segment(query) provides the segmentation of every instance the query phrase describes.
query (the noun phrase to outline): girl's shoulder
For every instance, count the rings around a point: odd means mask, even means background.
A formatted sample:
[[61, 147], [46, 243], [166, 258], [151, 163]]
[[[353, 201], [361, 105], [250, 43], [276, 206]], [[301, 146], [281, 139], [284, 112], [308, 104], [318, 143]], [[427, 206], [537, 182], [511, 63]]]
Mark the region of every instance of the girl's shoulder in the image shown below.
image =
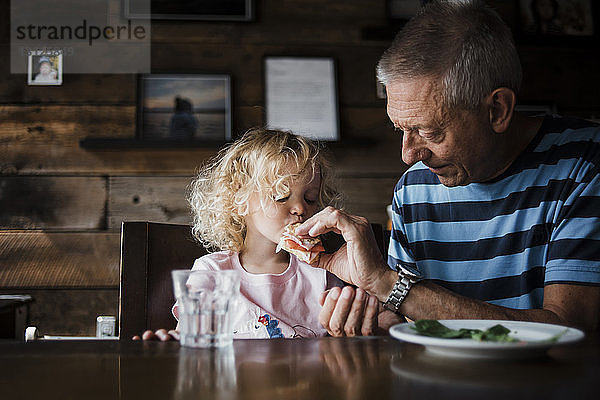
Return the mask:
[[207, 254], [195, 260], [193, 265], [192, 270], [226, 270], [235, 269], [234, 262], [237, 256], [237, 253], [230, 251], [218, 251], [211, 253]]

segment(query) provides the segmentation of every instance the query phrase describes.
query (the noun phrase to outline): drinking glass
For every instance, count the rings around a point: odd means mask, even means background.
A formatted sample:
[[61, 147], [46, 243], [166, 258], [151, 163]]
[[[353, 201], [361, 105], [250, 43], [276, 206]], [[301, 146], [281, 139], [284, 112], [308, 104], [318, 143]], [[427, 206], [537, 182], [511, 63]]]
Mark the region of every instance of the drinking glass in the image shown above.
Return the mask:
[[180, 342], [182, 346], [207, 348], [229, 346], [233, 340], [233, 333], [231, 325], [231, 315], [239, 294], [240, 278], [238, 272], [232, 270], [214, 271], [173, 270], [172, 273], [174, 292], [178, 305]]

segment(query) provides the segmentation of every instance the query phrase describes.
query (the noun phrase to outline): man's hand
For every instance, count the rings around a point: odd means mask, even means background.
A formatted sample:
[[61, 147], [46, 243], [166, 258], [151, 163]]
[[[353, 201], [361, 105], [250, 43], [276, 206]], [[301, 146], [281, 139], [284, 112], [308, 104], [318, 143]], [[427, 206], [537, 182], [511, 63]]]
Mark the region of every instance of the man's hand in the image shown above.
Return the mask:
[[331, 336], [370, 336], [376, 334], [378, 323], [378, 301], [375, 296], [371, 296], [363, 290], [359, 288], [355, 289], [349, 285], [343, 288], [335, 287], [323, 293], [320, 298], [320, 303], [322, 306], [319, 316], [319, 321]]
[[383, 257], [378, 248], [371, 226], [365, 218], [348, 214], [332, 207], [327, 207], [304, 222], [301, 226], [296, 229], [296, 234], [314, 237], [332, 231], [342, 235], [346, 243], [336, 252], [332, 254], [321, 254], [319, 260], [314, 266], [326, 269], [345, 281], [361, 288], [381, 299], [387, 297], [397, 277], [385, 262]]
[[406, 321], [403, 317], [383, 308], [376, 297], [368, 294], [364, 290], [350, 286], [342, 288], [336, 287], [322, 293], [320, 300], [322, 307], [319, 316], [319, 321], [331, 336], [357, 336], [386, 335], [391, 326]]
[[167, 331], [166, 329], [159, 329], [154, 332], [150, 330], [148, 330], [143, 333], [141, 338], [137, 335], [132, 338], [132, 340], [159, 340], [163, 342], [173, 340], [180, 340], [180, 336], [178, 330], [171, 330]]

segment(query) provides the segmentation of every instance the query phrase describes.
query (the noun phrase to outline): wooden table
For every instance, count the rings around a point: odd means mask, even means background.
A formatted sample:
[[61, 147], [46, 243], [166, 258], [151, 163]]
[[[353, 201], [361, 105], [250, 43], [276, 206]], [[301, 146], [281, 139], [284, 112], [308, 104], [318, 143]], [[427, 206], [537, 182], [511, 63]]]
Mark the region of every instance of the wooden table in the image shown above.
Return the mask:
[[600, 346], [598, 334], [574, 345], [552, 348], [544, 358], [516, 361], [480, 361], [439, 358], [427, 354], [421, 346], [401, 342], [389, 337], [380, 338], [236, 340], [231, 348], [217, 351], [181, 348], [177, 342], [90, 341], [42, 341], [26, 343], [0, 342], [0, 399], [228, 399], [365, 399], [370, 400], [395, 399], [556, 399], [600, 399]]

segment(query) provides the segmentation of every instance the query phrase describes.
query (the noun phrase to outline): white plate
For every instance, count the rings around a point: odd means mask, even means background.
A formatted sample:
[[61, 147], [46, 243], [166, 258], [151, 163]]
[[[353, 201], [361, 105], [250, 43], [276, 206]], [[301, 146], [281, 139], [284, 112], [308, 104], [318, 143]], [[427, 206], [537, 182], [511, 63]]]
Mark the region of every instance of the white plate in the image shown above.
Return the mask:
[[[477, 358], [521, 358], [540, 355], [552, 346], [567, 344], [580, 340], [585, 336], [581, 330], [558, 325], [518, 321], [484, 320], [440, 320], [439, 322], [451, 329], [478, 329], [485, 330], [499, 323], [512, 331], [509, 334], [520, 342], [506, 343], [479, 341], [465, 338], [461, 339], [450, 339], [431, 337], [418, 334], [413, 328], [414, 322], [393, 325], [390, 329], [390, 335], [397, 339], [413, 343], [424, 345], [427, 351], [432, 354], [445, 356]], [[556, 335], [561, 335], [557, 341], [550, 340]]]

